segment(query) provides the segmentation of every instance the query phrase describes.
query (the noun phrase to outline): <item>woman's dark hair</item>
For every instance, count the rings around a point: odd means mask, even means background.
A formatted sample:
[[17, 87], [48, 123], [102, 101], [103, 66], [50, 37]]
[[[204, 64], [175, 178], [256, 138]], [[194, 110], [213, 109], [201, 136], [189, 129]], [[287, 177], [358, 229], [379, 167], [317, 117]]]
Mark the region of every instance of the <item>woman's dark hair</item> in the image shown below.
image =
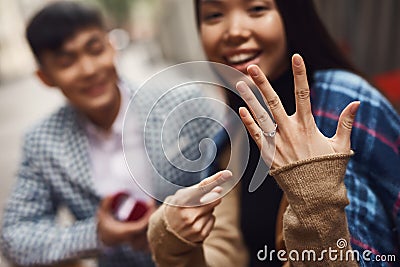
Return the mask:
[[[306, 63], [309, 77], [317, 70], [326, 69], [343, 69], [360, 74], [344, 55], [326, 29], [318, 15], [313, 0], [275, 0], [277, 6], [283, 20], [288, 48], [289, 57], [295, 53], [301, 54]], [[200, 0], [195, 0], [195, 9], [198, 28], [200, 27]]]
[[65, 41], [71, 38], [80, 30], [90, 27], [97, 27], [101, 29], [105, 27], [101, 13], [96, 9], [76, 2], [68, 1], [59, 1], [48, 5], [38, 12], [30, 21], [26, 30], [26, 37], [33, 53], [40, 64], [42, 53], [47, 50], [54, 51], [61, 48]]

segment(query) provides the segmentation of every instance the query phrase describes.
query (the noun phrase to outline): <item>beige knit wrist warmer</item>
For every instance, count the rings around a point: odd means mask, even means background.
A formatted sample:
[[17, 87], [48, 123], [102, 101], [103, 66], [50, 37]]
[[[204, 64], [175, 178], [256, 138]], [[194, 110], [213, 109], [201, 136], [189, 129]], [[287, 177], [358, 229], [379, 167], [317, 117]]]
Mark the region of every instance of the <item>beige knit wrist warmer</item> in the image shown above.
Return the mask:
[[[326, 255], [322, 254], [322, 251], [331, 248], [338, 251], [337, 242], [340, 239], [344, 239], [350, 245], [350, 236], [345, 211], [345, 206], [349, 204], [344, 183], [344, 177], [348, 161], [353, 153], [347, 154], [338, 154], [323, 156], [297, 162], [272, 171], [271, 174], [286, 194], [289, 204], [283, 219], [283, 234], [287, 251], [297, 250], [300, 254], [305, 250], [312, 250], [316, 252], [317, 257], [322, 255], [321, 261], [291, 261], [291, 266], [358, 266], [356, 262], [352, 261], [333, 261]], [[349, 245], [342, 249], [344, 253], [352, 247]]]

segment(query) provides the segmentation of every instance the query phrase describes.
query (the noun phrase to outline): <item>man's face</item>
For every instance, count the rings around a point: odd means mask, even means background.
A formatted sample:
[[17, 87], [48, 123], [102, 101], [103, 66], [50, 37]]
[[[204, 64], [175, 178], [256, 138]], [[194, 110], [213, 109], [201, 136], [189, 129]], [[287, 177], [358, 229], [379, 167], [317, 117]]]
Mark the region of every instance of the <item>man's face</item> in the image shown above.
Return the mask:
[[70, 39], [66, 41], [58, 51], [44, 51], [41, 57], [42, 63], [38, 73], [43, 82], [50, 86], [58, 87], [69, 101], [73, 105], [82, 112], [88, 114], [111, 107], [113, 104], [118, 103], [117, 74], [114, 62], [114, 58], [115, 52], [109, 41], [106, 33], [102, 30], [96, 27], [80, 30]]

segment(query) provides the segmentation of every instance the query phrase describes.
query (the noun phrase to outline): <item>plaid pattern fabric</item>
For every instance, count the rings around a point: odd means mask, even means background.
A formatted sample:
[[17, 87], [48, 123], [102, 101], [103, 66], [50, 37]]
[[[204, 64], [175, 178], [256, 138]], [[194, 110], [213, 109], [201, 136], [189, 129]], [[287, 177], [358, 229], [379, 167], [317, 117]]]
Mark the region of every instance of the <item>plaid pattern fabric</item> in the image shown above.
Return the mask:
[[[348, 165], [345, 180], [350, 204], [346, 209], [351, 237], [351, 246], [361, 252], [368, 249], [372, 252], [371, 259], [375, 259], [375, 255], [382, 255], [395, 254], [399, 260], [400, 236], [400, 159], [399, 153], [400, 149], [400, 118], [386, 99], [365, 81], [358, 76], [344, 71], [334, 70], [316, 72], [311, 90], [312, 107], [317, 125], [325, 136], [334, 136], [339, 116], [346, 105], [355, 100], [360, 100], [361, 104], [354, 124], [351, 139], [351, 145], [355, 153]], [[399, 266], [399, 263], [378, 262], [374, 261], [367, 262], [361, 261], [361, 266]]]
[[[177, 88], [166, 93], [163, 86], [149, 91], [143, 90], [135, 95], [136, 101], [127, 112], [137, 114], [141, 117], [141, 122], [145, 122], [141, 127], [145, 129], [144, 138], [146, 150], [156, 172], [154, 176], [159, 178], [152, 181], [157, 194], [163, 199], [167, 196], [175, 193], [164, 188], [163, 183], [158, 183], [162, 179], [183, 186], [188, 186], [197, 183], [203, 178], [209, 175], [211, 169], [207, 163], [211, 163], [214, 156], [210, 153], [210, 149], [201, 146], [201, 141], [207, 138], [212, 139], [222, 130], [221, 126], [218, 122], [222, 122], [224, 114], [215, 113], [211, 104], [203, 99], [205, 96], [198, 85], [187, 85], [183, 87]], [[185, 171], [189, 169], [194, 169], [199, 171]]]
[[[99, 204], [100, 198], [95, 191], [90, 169], [90, 162], [88, 150], [88, 141], [80, 125], [78, 113], [71, 106], [66, 106], [42, 122], [26, 135], [23, 152], [23, 158], [18, 172], [16, 184], [4, 212], [1, 236], [1, 248], [5, 256], [12, 261], [20, 265], [49, 264], [68, 259], [96, 256], [100, 266], [153, 266], [150, 254], [133, 251], [130, 247], [122, 246], [110, 249], [102, 249], [97, 238], [96, 229], [96, 211]], [[149, 156], [154, 159], [167, 177], [182, 177], [181, 172], [160, 158], [160, 140], [158, 134], [149, 134]], [[190, 141], [185, 147], [189, 150], [197, 147], [201, 137], [211, 135], [217, 130], [209, 131], [203, 128], [203, 122], [194, 120], [189, 130], [185, 131], [185, 138]], [[193, 90], [166, 95], [158, 107], [165, 113], [186, 99], [190, 99], [199, 95], [199, 91]], [[66, 206], [77, 220], [69, 227], [61, 227], [55, 223], [56, 210], [62, 205]], [[150, 120], [150, 125], [153, 130], [162, 128], [162, 122], [156, 112], [154, 119]], [[144, 93], [144, 99], [151, 99], [152, 92]], [[191, 110], [185, 110], [184, 115], [191, 114]], [[145, 116], [139, 112], [138, 116], [144, 120]], [[200, 179], [194, 175], [192, 180], [196, 181]], [[167, 135], [175, 136], [177, 133], [167, 133]], [[198, 106], [209, 112], [209, 108]]]

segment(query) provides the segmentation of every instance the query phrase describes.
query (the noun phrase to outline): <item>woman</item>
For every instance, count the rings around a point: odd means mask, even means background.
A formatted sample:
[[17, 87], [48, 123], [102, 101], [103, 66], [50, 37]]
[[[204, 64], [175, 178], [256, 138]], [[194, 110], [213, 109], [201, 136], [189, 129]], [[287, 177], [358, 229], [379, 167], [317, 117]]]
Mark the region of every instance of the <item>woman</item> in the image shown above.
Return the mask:
[[[250, 65], [256, 64], [271, 82], [272, 87], [278, 95], [287, 114], [292, 115], [296, 110], [296, 103], [294, 78], [290, 68], [290, 57], [296, 52], [301, 53], [307, 65], [307, 76], [310, 88], [312, 114], [318, 127], [324, 136], [334, 136], [340, 113], [351, 101], [362, 100], [351, 138], [351, 143], [355, 154], [350, 160], [346, 170], [345, 180], [350, 204], [346, 209], [352, 248], [361, 252], [368, 250], [372, 252], [371, 258], [381, 254], [395, 254], [399, 249], [400, 210], [398, 198], [400, 186], [399, 177], [400, 169], [399, 146], [400, 120], [398, 115], [382, 96], [359, 76], [356, 71], [341, 54], [320, 21], [311, 0], [273, 0], [248, 1], [242, 0], [216, 1], [197, 0], [195, 4], [199, 30], [204, 50], [209, 60], [229, 65], [247, 74]], [[240, 206], [240, 228], [249, 252], [250, 266], [276, 266], [280, 264], [274, 256], [275, 261], [261, 262], [258, 256], [265, 244], [271, 250], [280, 233], [275, 231], [276, 222], [280, 222], [278, 211], [282, 197], [279, 189], [270, 178], [256, 192], [249, 194], [247, 190], [254, 167], [250, 165], [259, 157], [256, 153], [258, 145], [254, 141], [251, 145], [251, 156], [248, 167], [241, 181]], [[163, 212], [164, 222], [168, 222], [168, 230], [188, 245], [205, 240], [203, 246], [186, 247], [185, 254], [194, 256], [193, 251], [203, 253], [203, 263], [213, 266], [222, 266], [230, 263], [229, 259], [237, 263], [232, 266], [243, 266], [239, 256], [240, 242], [230, 247], [229, 243], [219, 247], [212, 241], [219, 237], [212, 232], [220, 229], [218, 209], [224, 205], [225, 198], [215, 210], [216, 219], [214, 229], [197, 218], [213, 218], [208, 216], [215, 206], [208, 206], [194, 210], [164, 207], [154, 215], [150, 231], [150, 242], [156, 237], [151, 230], [156, 229], [157, 215]], [[311, 124], [283, 137], [281, 131], [283, 125], [278, 125], [277, 139], [289, 142], [301, 132], [309, 130]], [[172, 252], [165, 248], [163, 252], [153, 242], [152, 246], [156, 261], [161, 264]], [[274, 160], [278, 160], [280, 156], [287, 159], [291, 152], [277, 142], [277, 155]], [[236, 110], [245, 105], [240, 99], [230, 95], [228, 99], [231, 106]], [[344, 188], [339, 186], [335, 189], [323, 187], [325, 195], [337, 193]], [[286, 187], [278, 177], [274, 177], [288, 196], [291, 188]], [[246, 125], [251, 122], [247, 113], [242, 109], [240, 113]], [[183, 214], [194, 219], [184, 223], [180, 220]], [[286, 238], [287, 250], [297, 246]], [[344, 124], [348, 129], [352, 119], [344, 119]], [[272, 110], [279, 101], [274, 100], [269, 103]], [[308, 99], [303, 89], [298, 98]], [[355, 103], [346, 110], [352, 114]], [[343, 210], [345, 205], [341, 201], [338, 210]], [[291, 210], [302, 208], [293, 206], [289, 198]], [[285, 163], [296, 163], [296, 157]], [[318, 149], [321, 144], [314, 144], [314, 149]], [[341, 212], [331, 210], [336, 216]], [[195, 239], [193, 233], [200, 233]], [[381, 266], [387, 266], [387, 263], [381, 262]], [[347, 228], [342, 226], [340, 232]], [[297, 142], [296, 146], [305, 143]], [[332, 217], [328, 221], [335, 222]], [[362, 265], [369, 263], [361, 261]], [[338, 248], [333, 244], [332, 249]], [[231, 221], [235, 223], [235, 217]]]

